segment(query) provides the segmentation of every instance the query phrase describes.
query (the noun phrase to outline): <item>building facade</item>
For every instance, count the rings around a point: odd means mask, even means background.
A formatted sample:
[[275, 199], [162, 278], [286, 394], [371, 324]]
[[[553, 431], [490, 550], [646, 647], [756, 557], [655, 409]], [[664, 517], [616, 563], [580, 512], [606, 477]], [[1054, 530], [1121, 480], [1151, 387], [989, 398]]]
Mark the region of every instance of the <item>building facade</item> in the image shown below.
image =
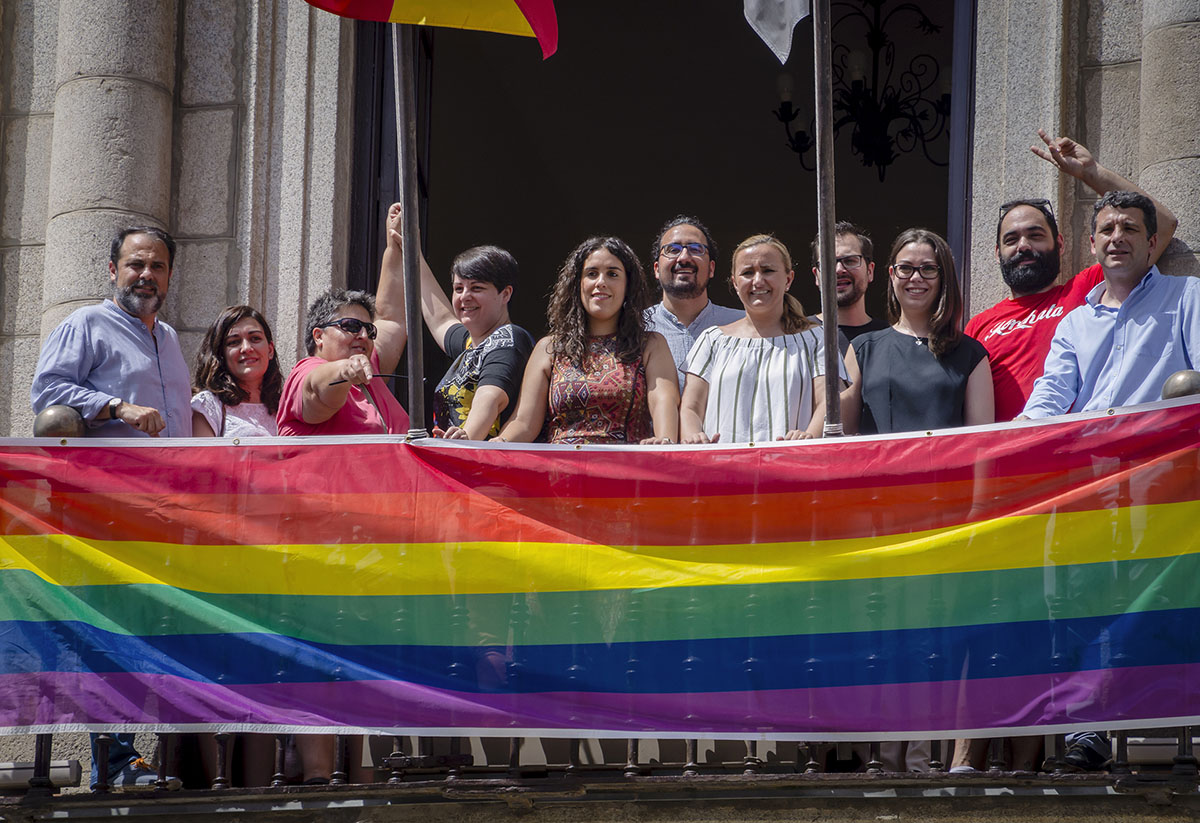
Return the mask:
[[[248, 301], [271, 318], [286, 366], [300, 352], [304, 308], [321, 289], [348, 283], [354, 215], [351, 186], [355, 147], [356, 24], [313, 9], [301, 0], [7, 0], [0, 13], [0, 436], [26, 436], [32, 431], [29, 388], [41, 341], [69, 312], [108, 295], [107, 241], [121, 224], [152, 223], [166, 227], [179, 239], [179, 253], [164, 316], [179, 332], [191, 358], [206, 327], [224, 305]], [[996, 205], [1012, 197], [1047, 196], [1055, 205], [1069, 247], [1063, 270], [1074, 272], [1087, 263], [1091, 193], [1028, 152], [1038, 128], [1077, 137], [1110, 167], [1139, 182], [1175, 211], [1181, 224], [1161, 266], [1172, 275], [1200, 273], [1200, 1], [1144, 0], [1137, 2], [998, 0], [973, 5], [973, 123], [967, 143], [967, 260], [961, 261], [973, 312], [1005, 296], [993, 256]], [[802, 187], [797, 198], [812, 198], [811, 187]]]

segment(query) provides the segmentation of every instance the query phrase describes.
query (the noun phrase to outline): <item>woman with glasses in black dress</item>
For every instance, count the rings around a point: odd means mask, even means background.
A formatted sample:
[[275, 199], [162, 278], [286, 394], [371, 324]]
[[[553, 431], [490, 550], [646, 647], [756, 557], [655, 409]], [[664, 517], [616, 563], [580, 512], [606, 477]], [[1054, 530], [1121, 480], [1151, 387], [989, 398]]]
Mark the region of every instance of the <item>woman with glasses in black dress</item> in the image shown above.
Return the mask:
[[887, 301], [890, 328], [864, 334], [854, 340], [846, 364], [854, 384], [845, 401], [861, 408], [859, 433], [866, 434], [924, 430], [994, 422], [993, 385], [985, 347], [961, 331], [963, 306], [953, 258], [946, 241], [931, 230], [915, 228], [902, 232], [893, 243], [890, 255]]

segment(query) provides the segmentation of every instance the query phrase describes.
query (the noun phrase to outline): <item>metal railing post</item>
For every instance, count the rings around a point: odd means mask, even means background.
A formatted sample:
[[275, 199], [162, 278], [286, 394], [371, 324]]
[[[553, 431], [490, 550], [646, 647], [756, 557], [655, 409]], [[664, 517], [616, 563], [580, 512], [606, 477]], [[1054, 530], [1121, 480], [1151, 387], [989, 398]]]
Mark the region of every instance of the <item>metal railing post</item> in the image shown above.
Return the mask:
[[53, 795], [56, 788], [50, 777], [52, 734], [38, 734], [35, 738], [35, 749], [33, 774], [29, 781], [28, 797], [47, 797]]

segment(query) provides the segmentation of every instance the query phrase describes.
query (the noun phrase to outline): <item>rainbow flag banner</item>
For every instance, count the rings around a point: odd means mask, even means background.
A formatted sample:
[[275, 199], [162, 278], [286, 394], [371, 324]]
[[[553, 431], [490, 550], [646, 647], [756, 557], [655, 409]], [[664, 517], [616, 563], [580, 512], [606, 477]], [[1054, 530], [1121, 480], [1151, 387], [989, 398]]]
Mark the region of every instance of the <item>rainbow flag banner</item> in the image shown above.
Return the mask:
[[542, 49], [544, 60], [556, 52], [558, 41], [558, 28], [556, 11], [552, 0], [306, 0], [310, 5], [343, 17], [370, 21], [415, 24], [475, 30], [531, 37], [536, 37]]
[[1036, 424], [748, 447], [582, 448], [401, 441], [387, 437], [152, 442], [9, 440], [0, 443], [0, 733], [65, 730], [260, 731], [370, 730], [395, 734], [700, 737], [750, 739], [911, 739], [998, 731], [1021, 732], [1200, 724], [1200, 403], [1181, 400]]

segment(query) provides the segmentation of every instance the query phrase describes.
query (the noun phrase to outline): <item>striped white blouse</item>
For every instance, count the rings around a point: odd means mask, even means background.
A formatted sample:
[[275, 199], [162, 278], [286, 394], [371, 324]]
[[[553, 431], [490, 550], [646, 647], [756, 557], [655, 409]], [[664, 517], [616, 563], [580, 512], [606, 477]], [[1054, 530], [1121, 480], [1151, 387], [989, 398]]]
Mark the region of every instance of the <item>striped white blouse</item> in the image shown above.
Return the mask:
[[813, 378], [825, 374], [821, 326], [803, 331], [771, 338], [747, 338], [731, 336], [714, 327], [705, 330], [690, 350], [687, 361], [686, 371], [706, 381], [709, 386], [704, 431], [710, 437], [720, 433], [720, 443], [771, 442], [792, 430], [806, 428], [812, 416]]

